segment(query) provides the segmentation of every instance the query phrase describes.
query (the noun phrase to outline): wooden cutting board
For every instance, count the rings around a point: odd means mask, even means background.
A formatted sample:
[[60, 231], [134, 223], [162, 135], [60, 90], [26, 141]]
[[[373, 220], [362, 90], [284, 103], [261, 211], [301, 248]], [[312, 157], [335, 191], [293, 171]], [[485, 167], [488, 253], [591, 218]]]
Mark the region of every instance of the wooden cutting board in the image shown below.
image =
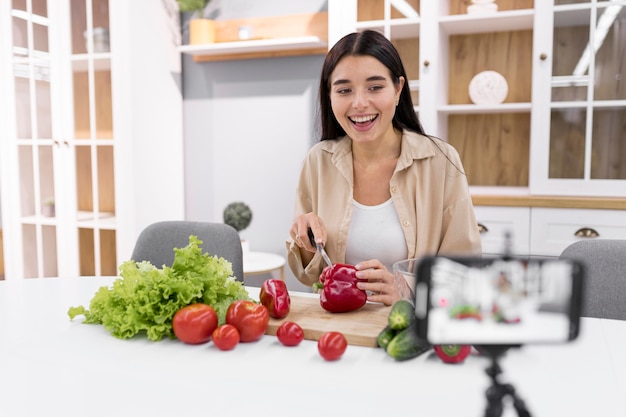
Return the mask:
[[344, 334], [349, 344], [354, 345], [372, 347], [377, 347], [376, 339], [381, 330], [386, 326], [390, 307], [377, 303], [367, 303], [359, 310], [343, 313], [331, 313], [321, 308], [318, 296], [313, 297], [291, 296], [291, 305], [289, 315], [282, 319], [271, 318], [266, 333], [270, 335], [275, 335], [278, 328], [284, 321], [293, 321], [300, 325], [304, 332], [304, 338], [310, 340], [317, 340], [327, 331], [338, 331]]

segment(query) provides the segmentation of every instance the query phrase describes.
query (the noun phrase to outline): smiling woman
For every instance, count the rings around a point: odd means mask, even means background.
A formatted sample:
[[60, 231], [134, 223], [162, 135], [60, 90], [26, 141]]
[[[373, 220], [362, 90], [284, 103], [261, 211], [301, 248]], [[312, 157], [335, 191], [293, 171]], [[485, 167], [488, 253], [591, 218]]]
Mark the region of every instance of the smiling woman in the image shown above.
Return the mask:
[[368, 292], [368, 301], [390, 305], [401, 298], [392, 271], [392, 264], [399, 260], [440, 253], [477, 254], [481, 252], [480, 240], [466, 178], [457, 151], [446, 142], [426, 134], [415, 112], [404, 67], [397, 50], [385, 36], [376, 31], [367, 30], [347, 35], [336, 43], [325, 58], [319, 85], [321, 141], [311, 148], [303, 164], [298, 185], [294, 219], [287, 244], [289, 266], [299, 281], [309, 285], [316, 283], [325, 264], [315, 245], [301, 237], [311, 228], [317, 243], [323, 244], [332, 262], [355, 265], [358, 288]]

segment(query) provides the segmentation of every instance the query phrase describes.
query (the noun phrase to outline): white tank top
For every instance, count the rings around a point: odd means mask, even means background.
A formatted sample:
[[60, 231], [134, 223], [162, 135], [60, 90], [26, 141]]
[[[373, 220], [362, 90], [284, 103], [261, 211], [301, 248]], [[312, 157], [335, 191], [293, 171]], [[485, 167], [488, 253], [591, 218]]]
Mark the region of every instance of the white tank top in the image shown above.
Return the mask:
[[353, 213], [347, 239], [346, 254], [346, 263], [353, 265], [365, 260], [378, 259], [386, 266], [389, 272], [393, 272], [392, 267], [394, 262], [408, 258], [407, 248], [401, 224], [391, 198], [380, 205], [372, 206], [364, 206], [353, 199]]

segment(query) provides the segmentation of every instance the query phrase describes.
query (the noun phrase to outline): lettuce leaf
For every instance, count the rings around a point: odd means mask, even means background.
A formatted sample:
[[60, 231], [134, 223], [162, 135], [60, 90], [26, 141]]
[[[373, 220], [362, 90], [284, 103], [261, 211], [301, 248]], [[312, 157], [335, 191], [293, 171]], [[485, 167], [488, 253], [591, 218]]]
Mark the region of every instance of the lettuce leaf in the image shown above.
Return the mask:
[[92, 298], [88, 309], [83, 306], [70, 307], [68, 314], [71, 320], [80, 315], [85, 317], [84, 323], [100, 324], [116, 338], [127, 339], [144, 332], [150, 340], [157, 341], [165, 337], [173, 339], [172, 319], [175, 313], [184, 306], [198, 302], [209, 304], [215, 309], [220, 324], [224, 324], [227, 307], [234, 301], [240, 299], [252, 300], [242, 283], [233, 277], [232, 264], [223, 258], [203, 253], [201, 247], [202, 241], [192, 235], [187, 246], [183, 248], [174, 248], [175, 258], [171, 267], [164, 266], [161, 270], [147, 261], [137, 262], [130, 260], [120, 264], [120, 278], [116, 279], [110, 287], [101, 287]]

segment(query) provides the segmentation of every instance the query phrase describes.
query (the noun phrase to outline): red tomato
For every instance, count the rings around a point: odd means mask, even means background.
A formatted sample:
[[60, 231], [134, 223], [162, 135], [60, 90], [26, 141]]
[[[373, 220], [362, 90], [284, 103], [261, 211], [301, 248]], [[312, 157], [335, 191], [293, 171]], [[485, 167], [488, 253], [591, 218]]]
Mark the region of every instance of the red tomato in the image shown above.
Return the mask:
[[231, 350], [238, 344], [240, 340], [240, 336], [238, 331], [236, 327], [230, 324], [223, 324], [215, 329], [212, 334], [212, 338], [214, 343], [219, 349], [224, 351]]
[[276, 334], [278, 339], [283, 345], [288, 346], [296, 346], [302, 341], [304, 337], [304, 333], [301, 327], [297, 323], [289, 321], [286, 321], [280, 325], [278, 329]]
[[218, 317], [214, 309], [209, 305], [201, 303], [195, 303], [182, 308], [175, 313], [172, 321], [172, 325], [175, 336], [184, 343], [193, 344], [199, 344], [208, 342], [218, 323]]
[[465, 359], [471, 352], [471, 345], [434, 345], [433, 348], [438, 357], [445, 363], [462, 363]]
[[332, 331], [324, 333], [318, 341], [318, 350], [321, 356], [326, 360], [331, 361], [339, 359], [343, 354], [347, 348], [347, 340], [342, 333]]
[[226, 314], [226, 323], [231, 324], [236, 327], [240, 334], [240, 342], [250, 342], [258, 340], [265, 332], [269, 323], [269, 310], [264, 306], [248, 300], [235, 300], [228, 308]]

